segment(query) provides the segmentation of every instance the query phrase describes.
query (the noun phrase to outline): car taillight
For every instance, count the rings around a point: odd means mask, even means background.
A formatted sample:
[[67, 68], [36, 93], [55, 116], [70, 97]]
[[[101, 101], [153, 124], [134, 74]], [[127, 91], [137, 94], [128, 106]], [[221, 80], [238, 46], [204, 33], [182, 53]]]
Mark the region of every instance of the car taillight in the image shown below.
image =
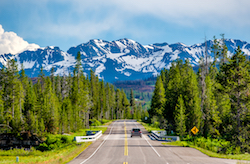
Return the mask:
[[141, 133], [141, 131], [138, 132]]
[[134, 133], [134, 131], [131, 132]]

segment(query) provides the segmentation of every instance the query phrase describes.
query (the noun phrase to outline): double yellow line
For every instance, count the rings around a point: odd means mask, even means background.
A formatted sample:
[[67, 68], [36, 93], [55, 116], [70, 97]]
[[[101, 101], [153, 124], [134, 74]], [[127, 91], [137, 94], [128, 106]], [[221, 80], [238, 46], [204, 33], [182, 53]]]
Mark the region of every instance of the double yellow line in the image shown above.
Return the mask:
[[[126, 125], [125, 120], [124, 122], [124, 129], [125, 135], [124, 148], [124, 156], [128, 156], [128, 143], [127, 138]], [[128, 164], [128, 162], [123, 162], [123, 164]]]
[[[124, 150], [124, 156], [128, 156], [128, 143], [127, 138], [126, 125], [125, 121], [124, 120], [124, 125], [125, 137]], [[126, 162], [126, 164], [127, 164], [127, 163]]]

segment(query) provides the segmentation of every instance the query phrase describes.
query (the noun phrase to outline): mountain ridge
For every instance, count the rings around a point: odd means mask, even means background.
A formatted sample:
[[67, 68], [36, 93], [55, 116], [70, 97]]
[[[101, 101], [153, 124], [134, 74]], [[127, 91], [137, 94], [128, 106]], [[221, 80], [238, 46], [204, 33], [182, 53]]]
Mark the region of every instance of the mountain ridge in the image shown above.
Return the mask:
[[[75, 65], [75, 59], [78, 52], [80, 52], [83, 66], [83, 70], [87, 75], [92, 68], [98, 76], [106, 81], [111, 82], [118, 80], [127, 80], [144, 79], [153, 75], [157, 75], [163, 68], [170, 68], [171, 62], [179, 58], [183, 60], [188, 59], [193, 66], [198, 66], [200, 58], [204, 56], [205, 43], [200, 43], [189, 46], [182, 43], [167, 44], [166, 42], [162, 43], [158, 43], [147, 45], [143, 45], [131, 39], [124, 38], [114, 41], [107, 41], [99, 39], [93, 39], [86, 43], [83, 43], [73, 47], [71, 47], [65, 52], [56, 46], [49, 46], [42, 48], [38, 48], [35, 50], [27, 50], [15, 55], [7, 54], [0, 55], [0, 66], [6, 65], [7, 59], [15, 59], [21, 69], [21, 63], [23, 63], [26, 73], [30, 77], [37, 77], [42, 66], [46, 75], [49, 75], [52, 67], [55, 69], [55, 73], [60, 75], [72, 73]], [[238, 45], [246, 55], [250, 55], [250, 44], [245, 41], [243, 41], [236, 39], [226, 39], [225, 42], [229, 51], [229, 55], [235, 52]], [[207, 43], [208, 49], [208, 53], [213, 61], [213, 56], [211, 47], [213, 44], [213, 40], [208, 40]]]

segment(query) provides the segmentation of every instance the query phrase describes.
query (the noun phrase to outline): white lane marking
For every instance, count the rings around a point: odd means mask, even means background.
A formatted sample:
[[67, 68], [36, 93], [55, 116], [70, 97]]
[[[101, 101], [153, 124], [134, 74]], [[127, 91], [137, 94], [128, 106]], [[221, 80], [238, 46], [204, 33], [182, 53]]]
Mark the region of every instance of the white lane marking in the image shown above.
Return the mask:
[[108, 135], [101, 144], [100, 146], [99, 144], [99, 146], [92, 155], [82, 162], [79, 164], [82, 164], [89, 160], [100, 148], [104, 143], [106, 140], [110, 135], [112, 131], [113, 127], [113, 124], [112, 127]]
[[160, 158], [161, 156], [160, 155], [154, 148], [148, 141], [144, 135], [143, 136], [144, 138], [151, 147]]
[[[144, 135], [142, 135], [143, 137], [151, 147], [160, 158], [161, 156], [160, 155], [154, 148], [148, 141]], [[134, 123], [136, 125], [137, 129], [139, 127]]]

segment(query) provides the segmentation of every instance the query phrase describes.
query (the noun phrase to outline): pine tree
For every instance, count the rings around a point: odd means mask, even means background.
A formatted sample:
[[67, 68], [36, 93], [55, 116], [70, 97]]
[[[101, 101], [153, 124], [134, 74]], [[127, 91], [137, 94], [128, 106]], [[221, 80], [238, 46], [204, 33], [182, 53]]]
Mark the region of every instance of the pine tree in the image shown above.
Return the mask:
[[36, 122], [34, 112], [30, 111], [28, 113], [30, 120], [28, 128], [31, 133], [35, 133], [36, 131]]
[[24, 91], [23, 86], [21, 82], [21, 81], [18, 80], [17, 83], [16, 98], [15, 104], [14, 106], [16, 107], [14, 107], [16, 111], [15, 112], [15, 125], [18, 132], [22, 131], [24, 121], [23, 123], [23, 113], [24, 103], [24, 99], [25, 89]]
[[73, 112], [72, 105], [71, 101], [69, 97], [68, 97], [64, 99], [63, 102], [62, 107], [65, 111], [66, 120], [65, 123], [65, 132], [69, 132], [73, 131], [74, 127], [74, 116]]
[[137, 108], [137, 119], [140, 120], [141, 120], [143, 112], [142, 106], [141, 102], [140, 102]]
[[115, 111], [116, 119], [121, 119], [121, 115], [122, 103], [122, 91], [121, 93], [120, 89], [117, 89], [116, 91], [116, 95], [115, 100], [116, 104]]
[[67, 79], [66, 78], [65, 73], [64, 73], [62, 78], [60, 79], [62, 80], [61, 85], [61, 93], [62, 99], [63, 101], [66, 96], [67, 98], [69, 94], [69, 90], [67, 89], [68, 87]]
[[74, 70], [73, 82], [72, 89], [71, 93], [72, 93], [71, 97], [72, 105], [74, 122], [74, 131], [77, 131], [80, 121], [79, 123], [79, 112], [80, 110], [79, 105], [80, 101], [80, 97], [78, 89], [78, 82], [76, 70]]
[[[18, 80], [19, 76], [18, 69], [18, 67], [15, 60], [11, 60], [7, 62], [6, 76], [7, 76], [4, 83], [5, 83], [4, 92], [3, 97], [4, 95], [5, 108], [6, 110], [5, 111], [7, 115], [7, 117], [5, 117], [7, 125], [10, 125], [13, 129], [14, 131], [18, 132], [20, 131], [19, 127], [21, 120], [22, 117], [20, 112], [20, 108], [18, 108], [18, 103], [19, 99], [18, 99], [17, 95], [20, 90], [20, 84]], [[22, 94], [20, 93], [19, 93], [20, 95]]]
[[52, 67], [50, 73], [50, 78], [52, 86], [52, 90], [55, 91], [55, 74], [54, 76], [55, 69], [56, 68]]
[[27, 75], [25, 73], [24, 67], [22, 63], [21, 68], [20, 75], [20, 79], [22, 83], [23, 89], [26, 90], [26, 88], [29, 84], [29, 81]]
[[[229, 133], [228, 127], [231, 127], [231, 120], [233, 119], [231, 115], [231, 105], [229, 97], [227, 93], [218, 91], [222, 88], [222, 87], [220, 83], [216, 80], [218, 72], [218, 70], [216, 66], [219, 58], [220, 60], [223, 55], [221, 54], [222, 50], [222, 46], [220, 45], [218, 40], [214, 37], [214, 43], [212, 47], [212, 51], [214, 55], [214, 61], [211, 65], [209, 71], [210, 69], [209, 75], [211, 82], [211, 86], [212, 94], [214, 95], [216, 103], [217, 111], [219, 113], [218, 116], [220, 119], [217, 119], [218, 121], [223, 120], [223, 122], [218, 123], [219, 128], [216, 128], [215, 130], [217, 135], [221, 134], [219, 133], [225, 134]], [[225, 50], [227, 50], [227, 48], [225, 48], [225, 43], [224, 45], [224, 53], [225, 55]], [[212, 134], [208, 134], [210, 135], [214, 135], [214, 133]], [[231, 136], [229, 135], [223, 135], [226, 136]]]
[[220, 66], [220, 71], [217, 79], [218, 81], [221, 85], [221, 87], [219, 91], [224, 92], [228, 94], [230, 99], [232, 108], [231, 111], [235, 117], [237, 122], [233, 122], [233, 131], [235, 131], [237, 135], [237, 144], [242, 144], [242, 141], [239, 140], [242, 127], [241, 121], [245, 116], [243, 114], [246, 109], [246, 105], [249, 100], [248, 90], [250, 81], [249, 69], [249, 62], [244, 55], [244, 54], [239, 47], [238, 47], [235, 53], [229, 61], [228, 63], [225, 63]]
[[105, 90], [104, 81], [102, 80], [101, 79], [100, 86], [99, 98], [100, 104], [100, 112], [101, 110], [100, 115], [100, 120], [102, 120], [103, 116], [104, 112], [105, 114], [106, 104], [106, 99]]
[[[202, 114], [200, 107], [200, 104], [201, 100], [199, 96], [199, 92], [197, 76], [194, 72], [190, 64], [186, 60], [186, 67], [182, 67], [187, 71], [186, 77], [187, 76], [184, 81], [183, 86], [184, 90], [183, 91], [183, 97], [185, 104], [186, 111], [186, 115], [188, 119], [186, 122], [186, 127], [190, 134], [191, 132], [191, 130], [195, 125], [199, 130], [201, 126]], [[182, 77], [184, 76], [183, 74]]]
[[124, 117], [122, 118], [126, 119], [130, 119], [131, 118], [130, 111], [130, 104], [126, 96], [125, 92], [123, 92], [122, 101], [122, 105], [123, 107]]
[[2, 94], [3, 94], [2, 90], [0, 90], [0, 124], [4, 124], [5, 123], [4, 110], [4, 103], [2, 98]]
[[152, 116], [156, 116], [161, 117], [163, 115], [164, 107], [166, 101], [165, 96], [165, 90], [163, 86], [163, 82], [162, 81], [161, 76], [158, 76], [156, 81], [155, 88], [152, 99], [151, 106], [149, 113]]
[[114, 118], [115, 110], [116, 98], [115, 100], [116, 96], [114, 87], [112, 84], [111, 88], [110, 103], [110, 109], [111, 117], [110, 117], [112, 121]]
[[56, 96], [57, 96], [59, 101], [61, 102], [63, 98], [62, 95], [62, 89], [61, 82], [61, 78], [58, 74], [55, 80], [55, 90]]
[[111, 99], [111, 91], [109, 83], [106, 83], [105, 90], [106, 98], [106, 102], [105, 115], [105, 119], [110, 119], [109, 115], [110, 116]]
[[[184, 77], [186, 78], [186, 74], [183, 78], [180, 73], [181, 72], [180, 68], [182, 67], [182, 61], [175, 61], [177, 62], [173, 62], [169, 71], [169, 80], [166, 86], [165, 93], [166, 100], [165, 107], [163, 114], [164, 118], [168, 121], [168, 131], [174, 130], [175, 125], [174, 116], [175, 106], [176, 106], [179, 95], [183, 93], [183, 85]], [[150, 113], [150, 109], [149, 112], [150, 116], [151, 115]]]
[[133, 91], [131, 88], [130, 93], [130, 101], [131, 113], [132, 117], [133, 116], [135, 111], [136, 105], [134, 97]]
[[97, 97], [98, 99], [98, 81], [96, 81], [96, 78], [93, 70], [90, 70], [90, 92], [91, 100], [93, 105], [91, 111], [91, 117], [97, 116], [98, 106]]
[[45, 74], [43, 70], [43, 65], [40, 69], [40, 72], [38, 76], [40, 78], [39, 81], [40, 79], [41, 88], [41, 92], [43, 92], [45, 88], [44, 86], [45, 82]]
[[43, 117], [43, 118], [45, 122], [45, 126], [48, 130], [49, 132], [54, 133], [58, 132], [59, 129], [58, 128], [59, 115], [58, 113], [60, 106], [59, 107], [59, 102], [53, 90], [52, 89], [52, 85], [49, 77], [47, 77], [46, 80], [45, 84], [44, 105], [44, 110], [47, 117]]
[[[35, 93], [33, 89], [33, 86], [31, 81], [29, 81], [29, 83], [27, 87], [26, 88], [26, 93], [24, 103], [24, 110], [23, 112], [25, 117], [25, 121], [26, 123], [30, 122], [30, 123], [32, 122], [31, 113], [34, 113], [36, 110], [36, 97]], [[26, 124], [27, 127], [25, 128], [30, 130], [32, 129], [29, 129], [29, 124]]]
[[83, 74], [83, 71], [80, 76], [80, 86], [79, 84], [80, 90], [79, 88], [80, 93], [80, 97], [81, 97], [79, 106], [80, 108], [80, 118], [82, 121], [81, 129], [82, 128], [85, 126], [87, 126], [88, 128], [89, 124], [88, 126], [89, 120], [89, 112], [91, 107], [91, 103], [89, 93], [89, 89], [88, 87], [89, 85]]
[[219, 55], [221, 56], [219, 56], [221, 59], [221, 64], [225, 63], [229, 60], [228, 59], [227, 55], [228, 49], [225, 42], [224, 34], [221, 34], [222, 39], [221, 40], [222, 44], [220, 46], [221, 53], [220, 51]]
[[186, 126], [185, 122], [186, 120], [185, 109], [186, 111], [184, 103], [182, 96], [181, 94], [178, 99], [178, 101], [175, 108], [175, 116], [176, 130], [177, 134], [181, 136], [181, 139], [186, 133]]
[[219, 131], [219, 127], [222, 122], [221, 118], [219, 117], [219, 113], [215, 98], [214, 93], [215, 92], [213, 86], [214, 85], [211, 79], [210, 80], [210, 76], [207, 76], [205, 81], [206, 83], [207, 88], [206, 91], [206, 97], [204, 105], [206, 110], [205, 111], [205, 116], [206, 116], [204, 120], [204, 133], [205, 137], [207, 137], [209, 133], [209, 135], [215, 135], [212, 137], [219, 137], [220, 135]]

